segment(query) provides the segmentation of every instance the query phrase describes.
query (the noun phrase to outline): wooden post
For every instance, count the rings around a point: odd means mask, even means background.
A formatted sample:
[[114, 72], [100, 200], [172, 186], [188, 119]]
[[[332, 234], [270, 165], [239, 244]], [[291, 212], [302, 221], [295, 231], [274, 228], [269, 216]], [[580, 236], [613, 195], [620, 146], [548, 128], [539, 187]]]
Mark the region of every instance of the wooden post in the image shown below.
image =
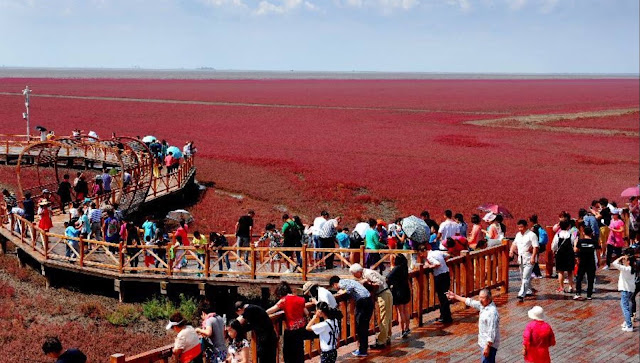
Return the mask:
[[418, 271], [417, 275], [418, 289], [418, 305], [417, 314], [416, 318], [418, 326], [423, 326], [422, 315], [423, 315], [424, 297], [424, 283], [425, 277], [424, 268], [422, 264], [421, 264]]
[[[49, 259], [48, 258], [49, 247], [48, 244], [48, 234], [45, 232], [41, 230], [39, 230], [43, 237], [44, 256], [45, 260]], [[35, 237], [35, 232], [34, 234], [34, 238], [33, 239], [35, 244], [36, 239], [37, 241], [37, 237]]]
[[[256, 253], [255, 249], [254, 244], [250, 243], [250, 247], [251, 251], [250, 250], [251, 256], [251, 273], [250, 275], [252, 280], [255, 280], [256, 278], [256, 268], [257, 264], [256, 257]], [[240, 256], [237, 257], [240, 258]]]
[[501, 264], [500, 268], [501, 274], [501, 278], [503, 283], [500, 289], [501, 293], [505, 294], [508, 292], [509, 278], [509, 249], [507, 240], [503, 240], [502, 244], [504, 249], [502, 249], [499, 263]]
[[109, 363], [124, 363], [126, 362], [126, 358], [124, 354], [117, 353], [119, 354], [113, 354], [111, 355]]
[[546, 255], [546, 262], [545, 267], [546, 277], [552, 278], [553, 274], [554, 260], [553, 252], [551, 248], [551, 243], [550, 243], [553, 239], [554, 233], [552, 227], [546, 227], [545, 229], [548, 235], [550, 240], [547, 244]]
[[365, 246], [363, 245], [361, 246], [360, 247], [360, 265], [363, 266], [365, 265]]
[[308, 268], [307, 263], [307, 256], [306, 245], [303, 244], [301, 253], [302, 255], [302, 267], [301, 265], [302, 273], [302, 281], [307, 281]]
[[468, 250], [463, 250], [465, 251], [461, 251], [461, 256], [464, 257], [464, 264], [463, 262], [464, 270], [461, 274], [463, 280], [462, 284], [464, 287], [464, 296], [470, 296], [473, 291], [473, 265], [472, 260], [470, 254]]
[[[168, 257], [167, 270], [167, 276], [172, 276], [173, 266], [174, 260], [171, 256], [170, 250], [172, 246], [168, 245], [166, 247], [167, 251], [166, 252], [166, 256]], [[173, 238], [172, 236], [172, 240], [173, 242]]]
[[79, 262], [80, 267], [84, 267], [84, 256], [85, 258], [84, 248], [85, 242], [81, 235], [79, 238], [79, 253], [80, 257]]
[[208, 245], [207, 245], [205, 249], [205, 267], [204, 265], [205, 273], [205, 277], [208, 278], [210, 277], [210, 249]]
[[119, 269], [119, 273], [122, 274], [123, 274], [124, 270], [124, 256], [122, 252], [122, 243], [119, 243], [118, 246], [118, 255]]

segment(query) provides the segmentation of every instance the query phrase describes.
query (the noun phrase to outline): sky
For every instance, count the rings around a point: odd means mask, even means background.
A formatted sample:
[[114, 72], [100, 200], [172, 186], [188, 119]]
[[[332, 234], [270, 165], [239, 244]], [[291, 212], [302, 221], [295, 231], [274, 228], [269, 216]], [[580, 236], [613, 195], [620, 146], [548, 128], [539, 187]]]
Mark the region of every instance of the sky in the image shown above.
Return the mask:
[[420, 72], [559, 73], [639, 73], [639, 0], [0, 0], [0, 67], [57, 67], [187, 69], [206, 67], [224, 70], [343, 71]]

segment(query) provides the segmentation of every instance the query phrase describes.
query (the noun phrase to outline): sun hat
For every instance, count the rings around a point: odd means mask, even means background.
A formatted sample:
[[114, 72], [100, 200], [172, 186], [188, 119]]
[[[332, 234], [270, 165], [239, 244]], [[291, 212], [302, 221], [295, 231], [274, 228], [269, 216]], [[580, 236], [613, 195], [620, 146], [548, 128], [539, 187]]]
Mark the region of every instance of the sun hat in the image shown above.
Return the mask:
[[531, 319], [540, 321], [544, 320], [544, 311], [542, 307], [538, 306], [534, 306], [533, 308], [528, 311], [528, 315]]
[[352, 274], [357, 273], [363, 271], [363, 267], [359, 264], [357, 263], [355, 263], [350, 266], [349, 271]]
[[170, 330], [172, 327], [177, 326], [183, 323], [185, 321], [183, 320], [182, 320], [178, 322], [169, 321], [169, 322], [166, 326], [166, 330]]
[[39, 206], [43, 206], [51, 204], [50, 203], [49, 201], [45, 199], [46, 200], [41, 200], [38, 204]]
[[483, 218], [484, 221], [487, 222], [491, 222], [495, 220], [496, 216], [493, 212], [488, 212]]
[[302, 293], [305, 294], [309, 293], [311, 289], [315, 286], [319, 286], [317, 282], [309, 281], [305, 283], [302, 288]]

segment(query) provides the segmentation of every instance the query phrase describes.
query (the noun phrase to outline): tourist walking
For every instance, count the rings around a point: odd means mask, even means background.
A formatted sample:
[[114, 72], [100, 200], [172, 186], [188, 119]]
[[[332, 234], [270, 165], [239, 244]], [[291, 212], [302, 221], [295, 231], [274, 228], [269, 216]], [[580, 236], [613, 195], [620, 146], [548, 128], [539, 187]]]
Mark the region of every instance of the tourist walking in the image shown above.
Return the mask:
[[65, 243], [65, 257], [70, 259], [74, 259], [79, 258], [80, 253], [79, 250], [79, 243], [77, 239], [80, 235], [80, 231], [72, 224], [66, 221], [64, 223], [65, 230], [64, 233], [68, 238]]
[[620, 211], [617, 209], [611, 212], [611, 221], [609, 225], [609, 235], [607, 241], [606, 262], [606, 266], [603, 268], [607, 270], [610, 265], [612, 256], [614, 255], [618, 257], [622, 256], [622, 249], [625, 245], [624, 238], [624, 231], [625, 225], [624, 221], [620, 217]]
[[535, 264], [538, 253], [539, 246], [537, 237], [532, 231], [527, 229], [527, 221], [521, 218], [517, 223], [518, 232], [515, 237], [509, 253], [510, 257], [517, 256], [521, 277], [521, 287], [517, 296], [520, 302], [524, 302], [525, 296], [530, 296], [534, 294], [531, 287], [531, 279], [533, 268]]
[[213, 307], [208, 303], [204, 303], [200, 306], [202, 323], [201, 327], [195, 329], [196, 333], [202, 337], [201, 342], [202, 346], [201, 349], [204, 354], [205, 362], [208, 363], [218, 363], [225, 362], [227, 355], [227, 348], [225, 342], [225, 323], [223, 318], [215, 313]]
[[[559, 229], [554, 237], [551, 248], [555, 252], [556, 266], [556, 270], [558, 277], [559, 287], [556, 292], [572, 293], [573, 289], [573, 272], [575, 264], [574, 248], [578, 238], [569, 231], [570, 225], [569, 220], [562, 220], [559, 224]], [[569, 284], [569, 289], [566, 291], [564, 283], [565, 277], [565, 271]]]
[[[236, 247], [250, 247], [250, 242], [252, 230], [253, 229], [255, 212], [252, 210], [248, 210], [247, 215], [241, 216], [235, 226], [236, 242]], [[240, 250], [237, 250], [236, 259], [237, 257], [237, 265], [241, 265], [241, 254]], [[249, 251], [245, 251], [244, 257], [244, 261], [248, 264]]]
[[305, 306], [305, 298], [293, 294], [290, 285], [285, 281], [281, 281], [276, 290], [276, 296], [280, 299], [277, 303], [266, 311], [269, 314], [273, 314], [281, 310], [284, 311], [286, 326], [283, 338], [283, 357], [285, 363], [293, 363], [304, 362], [304, 337], [306, 333], [306, 317], [310, 314]]
[[[102, 231], [104, 235], [105, 242], [113, 244], [118, 244], [120, 240], [120, 224], [116, 218], [115, 218], [113, 209], [109, 209], [107, 212], [107, 218], [105, 218], [102, 228]], [[113, 253], [117, 253], [118, 247], [116, 246], [109, 246], [109, 250]]]
[[469, 298], [464, 298], [450, 291], [446, 293], [447, 298], [451, 300], [456, 300], [464, 303], [468, 306], [476, 309], [480, 311], [478, 323], [478, 344], [482, 350], [482, 363], [495, 363], [497, 351], [499, 348], [500, 343], [499, 320], [499, 314], [496, 306], [492, 299], [491, 291], [488, 289], [482, 289], [479, 294], [479, 302]]
[[[370, 228], [366, 230], [365, 235], [365, 246], [366, 250], [375, 250], [386, 249], [388, 246], [381, 242], [379, 233], [377, 229], [378, 223], [376, 219], [370, 218], [368, 222]], [[365, 265], [368, 269], [369, 268], [375, 265], [379, 261], [381, 260], [381, 255], [377, 252], [366, 252]], [[382, 264], [380, 264], [380, 270], [382, 273], [383, 269]]]
[[398, 254], [393, 261], [394, 266], [393, 268], [386, 278], [386, 282], [390, 286], [393, 300], [393, 304], [396, 308], [400, 326], [402, 331], [401, 337], [406, 338], [410, 333], [410, 308], [409, 303], [411, 300], [411, 290], [408, 273], [408, 262], [406, 257], [402, 254]]
[[[198, 269], [202, 271], [205, 267], [205, 259], [206, 249], [209, 243], [207, 240], [206, 236], [198, 231], [194, 231], [193, 236], [192, 243], [195, 248], [196, 255], [200, 263], [198, 263]], [[201, 274], [198, 275], [201, 276]]]
[[45, 232], [49, 232], [50, 229], [53, 228], [52, 218], [52, 212], [50, 208], [50, 201], [44, 199], [39, 202], [38, 216], [39, 214], [40, 218], [38, 223], [38, 227]]
[[102, 209], [98, 208], [95, 202], [91, 202], [88, 217], [89, 217], [91, 234], [90, 238], [98, 241], [102, 240]]
[[[341, 221], [341, 216], [337, 216], [336, 218], [330, 219], [323, 223], [318, 234], [320, 244], [320, 248], [334, 249], [336, 246], [336, 242], [337, 228]], [[333, 269], [334, 265], [333, 264], [335, 256], [333, 252], [326, 252], [328, 255], [325, 260], [325, 265], [327, 270]]]
[[612, 264], [612, 266], [620, 271], [618, 281], [618, 289], [621, 293], [621, 308], [624, 316], [624, 320], [621, 326], [623, 332], [633, 332], [633, 327], [631, 318], [632, 314], [632, 301], [631, 303], [632, 296], [635, 290], [635, 283], [636, 263], [634, 255], [623, 255], [615, 260]]
[[[315, 314], [306, 326], [306, 330], [314, 333], [319, 336], [321, 352], [320, 363], [332, 363], [336, 362], [337, 356], [337, 344], [340, 337], [340, 320], [343, 318], [342, 311], [330, 307], [326, 302], [321, 302], [317, 304]], [[324, 318], [324, 322], [320, 320]]]
[[236, 313], [239, 315], [237, 319], [247, 331], [253, 330], [256, 336], [257, 356], [257, 363], [276, 363], [276, 354], [278, 347], [278, 339], [271, 319], [264, 309], [256, 305], [248, 304], [238, 301], [235, 305]]
[[57, 193], [60, 199], [60, 206], [62, 214], [66, 213], [65, 208], [67, 204], [71, 203], [72, 199], [72, 188], [71, 184], [69, 180], [70, 176], [67, 174], [63, 174], [63, 181], [59, 183]]
[[380, 313], [380, 331], [377, 337], [375, 344], [370, 346], [371, 349], [383, 349], [386, 345], [390, 345], [391, 339], [392, 316], [393, 304], [393, 297], [384, 277], [374, 270], [368, 269], [364, 269], [361, 265], [356, 263], [350, 266], [349, 270], [352, 275], [372, 293], [377, 300]]
[[538, 239], [538, 252], [533, 269], [533, 273], [536, 278], [542, 278], [542, 273], [539, 266], [539, 259], [542, 253], [546, 252], [547, 245], [549, 240], [549, 237], [545, 229], [539, 224], [538, 217], [535, 213], [529, 217], [529, 221], [533, 224], [530, 230], [535, 234]]
[[445, 260], [445, 252], [432, 250], [427, 252], [426, 260], [423, 267], [433, 269], [435, 287], [439, 302], [440, 308], [440, 317], [435, 320], [444, 324], [449, 324], [453, 322], [451, 315], [449, 298], [448, 300], [446, 293], [450, 288], [451, 281], [448, 267]]
[[77, 201], [82, 201], [89, 196], [89, 187], [84, 175], [80, 174], [78, 177], [78, 182], [73, 186]]
[[228, 243], [223, 231], [223, 233], [214, 232], [210, 232], [209, 236], [209, 240], [211, 247], [217, 251], [218, 258], [218, 262], [219, 270], [223, 272], [223, 259], [226, 264], [228, 271], [231, 271], [231, 266], [228, 251], [223, 250], [224, 247], [228, 247]]
[[528, 315], [531, 320], [526, 326], [523, 333], [523, 354], [525, 362], [538, 363], [551, 363], [549, 348], [556, 345], [554, 332], [549, 324], [544, 321], [544, 311], [542, 307], [538, 306], [535, 306], [528, 311]]
[[[283, 224], [282, 229], [283, 243], [283, 247], [288, 248], [302, 248], [302, 242], [303, 228], [301, 229], [298, 225], [293, 218], [292, 218], [287, 214], [282, 215]], [[292, 259], [296, 256], [296, 260], [297, 264], [292, 270], [288, 259], [285, 260], [288, 272], [297, 270], [297, 267], [302, 264], [302, 260], [300, 252], [290, 251], [285, 251], [285, 255]]]
[[235, 319], [230, 321], [227, 327], [227, 334], [229, 338], [229, 342], [227, 354], [227, 363], [247, 363], [251, 361], [250, 356], [250, 344], [246, 336], [246, 332], [244, 328], [238, 320]]
[[573, 300], [581, 300], [582, 287], [582, 283], [585, 273], [587, 276], [587, 300], [591, 300], [592, 296], [596, 270], [598, 265], [599, 254], [597, 252], [600, 248], [599, 242], [597, 238], [593, 238], [593, 230], [587, 225], [583, 230], [584, 238], [578, 240], [574, 249], [574, 251], [578, 257], [578, 267], [576, 279], [576, 293]]
[[62, 345], [60, 341], [57, 337], [47, 337], [44, 342], [42, 346], [43, 353], [48, 357], [55, 359], [55, 363], [85, 363], [87, 359], [86, 355], [77, 348], [71, 348], [63, 351]]
[[187, 324], [187, 321], [180, 312], [176, 312], [170, 317], [169, 322], [166, 326], [166, 330], [171, 330], [177, 334], [173, 344], [172, 353], [173, 356], [176, 361], [182, 363], [202, 363], [202, 353], [200, 340], [198, 335], [192, 326]]
[[7, 214], [11, 217], [12, 211], [12, 209], [18, 206], [18, 203], [16, 198], [14, 194], [10, 192], [6, 189], [3, 189], [2, 191], [5, 208]]
[[24, 217], [29, 222], [33, 223], [35, 218], [35, 204], [32, 198], [32, 196], [31, 192], [25, 192], [24, 197], [23, 203]]
[[453, 218], [453, 214], [451, 210], [445, 210], [444, 213], [445, 220], [439, 226], [437, 235], [436, 239], [439, 243], [439, 249], [445, 251], [446, 251], [446, 242], [447, 238], [455, 236], [456, 234], [460, 234], [460, 226]]
[[355, 302], [355, 331], [357, 335], [358, 343], [358, 348], [352, 352], [352, 355], [358, 357], [366, 357], [368, 350], [368, 337], [369, 325], [374, 309], [374, 303], [368, 290], [359, 282], [352, 279], [342, 279], [337, 276], [332, 276], [329, 281], [330, 287], [335, 290], [346, 292]]
[[[308, 246], [314, 248], [321, 248], [320, 237], [321, 229], [323, 224], [329, 219], [329, 214], [326, 210], [322, 210], [320, 216], [315, 218], [313, 224], [310, 228], [312, 236], [312, 245]], [[318, 260], [324, 258], [324, 253], [320, 252], [316, 252], [314, 255], [314, 260]]]

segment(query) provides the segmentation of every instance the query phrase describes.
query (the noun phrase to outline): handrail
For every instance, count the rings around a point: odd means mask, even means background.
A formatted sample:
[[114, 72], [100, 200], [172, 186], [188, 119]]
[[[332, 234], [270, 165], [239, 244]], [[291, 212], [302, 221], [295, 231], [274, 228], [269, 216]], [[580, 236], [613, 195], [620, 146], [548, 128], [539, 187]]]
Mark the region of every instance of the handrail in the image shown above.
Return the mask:
[[[451, 289], [459, 295], [468, 296], [477, 295], [482, 288], [500, 288], [501, 293], [505, 293], [508, 289], [508, 245], [506, 239], [502, 245], [482, 250], [470, 252], [464, 252], [462, 256], [447, 260], [451, 276]], [[423, 325], [423, 315], [438, 308], [439, 304], [435, 290], [435, 281], [432, 270], [421, 267], [409, 273], [410, 285], [412, 289], [411, 312], [410, 317], [418, 327]], [[339, 343], [341, 345], [356, 341], [355, 329], [347, 329], [347, 324], [355, 327], [355, 302], [345, 294], [335, 294], [336, 300], [343, 315], [341, 332]], [[171, 357], [171, 344], [163, 347], [128, 358], [123, 354], [113, 354], [109, 363], [132, 363], [165, 361]], [[279, 339], [283, 335], [285, 318], [283, 311], [270, 315]], [[305, 358], [311, 358], [320, 354], [320, 349], [316, 339], [305, 342]], [[371, 320], [369, 335], [375, 334], [379, 327], [374, 323], [380, 321], [379, 314], [379, 308], [376, 302], [375, 315]], [[251, 334], [251, 351], [253, 362], [257, 361], [255, 345], [255, 334]], [[315, 308], [312, 303], [307, 303], [307, 309], [311, 311]], [[392, 321], [397, 324], [397, 316], [394, 310]], [[165, 354], [158, 354], [161, 350]], [[481, 271], [485, 273], [475, 273]]]

